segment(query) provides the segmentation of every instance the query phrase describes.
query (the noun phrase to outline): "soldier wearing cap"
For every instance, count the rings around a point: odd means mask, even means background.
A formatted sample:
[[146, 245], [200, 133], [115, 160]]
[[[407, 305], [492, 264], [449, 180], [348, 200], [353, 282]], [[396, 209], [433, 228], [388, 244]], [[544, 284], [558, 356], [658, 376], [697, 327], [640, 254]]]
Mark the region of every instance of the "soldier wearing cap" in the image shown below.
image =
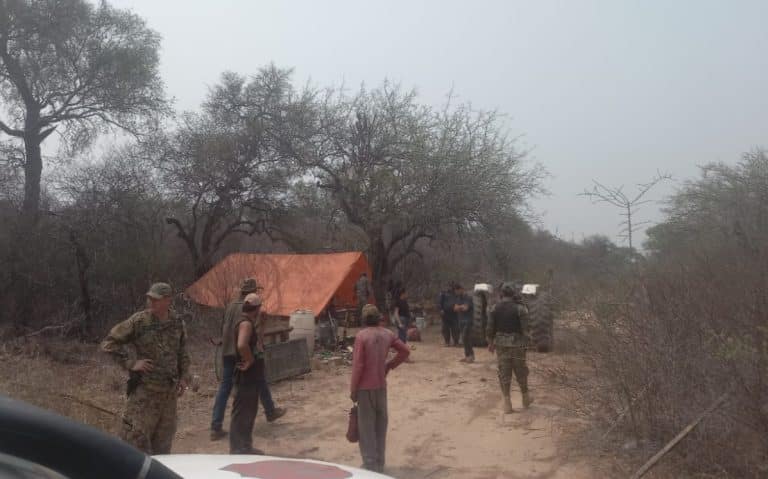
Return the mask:
[[[235, 325], [240, 319], [243, 312], [242, 309], [246, 296], [262, 289], [254, 278], [245, 278], [240, 285], [240, 296], [228, 305], [224, 313], [221, 325], [222, 337], [217, 343], [221, 345], [222, 365], [222, 376], [213, 409], [210, 437], [212, 441], [226, 437], [227, 433], [223, 429], [223, 424], [227, 402], [233, 387], [233, 376], [235, 372], [236, 360]], [[260, 388], [261, 400], [269, 423], [281, 417], [286, 413], [285, 409], [275, 407], [268, 385], [265, 380]]]
[[259, 397], [259, 392], [265, 378], [265, 366], [259, 339], [263, 330], [263, 323], [260, 313], [262, 301], [258, 294], [252, 293], [245, 296], [242, 308], [242, 313], [234, 325], [234, 336], [236, 351], [236, 363], [234, 377], [234, 397], [231, 421], [230, 440], [230, 454], [263, 454], [263, 451], [254, 448], [252, 444], [252, 435], [254, 423], [258, 411]]
[[506, 282], [500, 286], [501, 299], [495, 306], [488, 319], [486, 333], [491, 353], [497, 352], [498, 362], [498, 376], [502, 392], [504, 413], [513, 413], [510, 394], [512, 375], [514, 375], [522, 393], [523, 407], [528, 408], [533, 401], [529, 393], [527, 380], [529, 371], [526, 362], [526, 352], [529, 342], [528, 311], [514, 283]]
[[173, 293], [171, 286], [165, 283], [154, 283], [146, 294], [148, 301], [148, 307], [113, 327], [101, 347], [115, 362], [129, 373], [126, 409], [120, 434], [121, 438], [148, 454], [167, 454], [171, 452], [172, 442], [176, 429], [177, 398], [186, 390], [190, 375], [190, 360], [186, 346], [187, 336], [184, 324], [170, 309]]

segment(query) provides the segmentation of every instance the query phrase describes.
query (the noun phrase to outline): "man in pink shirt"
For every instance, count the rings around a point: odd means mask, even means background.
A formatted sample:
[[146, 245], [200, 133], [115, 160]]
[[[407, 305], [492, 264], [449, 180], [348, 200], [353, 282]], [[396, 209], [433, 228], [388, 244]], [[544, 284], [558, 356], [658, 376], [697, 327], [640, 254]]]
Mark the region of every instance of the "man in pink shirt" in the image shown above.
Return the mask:
[[[363, 468], [382, 473], [385, 462], [386, 435], [388, 422], [386, 378], [389, 371], [395, 368], [407, 359], [410, 353], [406, 345], [398, 339], [396, 335], [387, 329], [379, 326], [381, 315], [375, 305], [364, 305], [361, 315], [365, 328], [356, 335], [354, 347], [351, 386], [351, 398], [358, 406], [359, 445], [363, 462]], [[387, 361], [389, 350], [393, 349], [398, 353], [391, 361]]]

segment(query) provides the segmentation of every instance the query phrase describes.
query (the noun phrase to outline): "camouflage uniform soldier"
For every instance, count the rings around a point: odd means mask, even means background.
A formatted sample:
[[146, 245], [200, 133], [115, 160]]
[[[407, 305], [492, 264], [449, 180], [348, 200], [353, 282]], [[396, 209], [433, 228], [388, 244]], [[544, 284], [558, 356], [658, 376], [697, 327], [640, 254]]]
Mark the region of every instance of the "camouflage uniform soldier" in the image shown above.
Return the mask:
[[[172, 288], [166, 283], [154, 283], [147, 294], [149, 307], [115, 326], [101, 345], [102, 350], [111, 356], [117, 364], [129, 372], [126, 410], [120, 434], [122, 439], [148, 454], [170, 454], [176, 427], [177, 396], [181, 396], [189, 383], [189, 371], [190, 361], [186, 347], [187, 336], [184, 323], [171, 312]], [[135, 360], [132, 356], [131, 349], [135, 352]]]
[[511, 382], [513, 372], [521, 391], [524, 407], [528, 408], [533, 401], [529, 393], [527, 381], [529, 372], [526, 362], [526, 350], [529, 342], [528, 311], [512, 283], [504, 283], [501, 287], [501, 300], [495, 306], [488, 319], [486, 334], [491, 353], [496, 352], [498, 357], [498, 375], [503, 397], [504, 413], [513, 413], [510, 397]]

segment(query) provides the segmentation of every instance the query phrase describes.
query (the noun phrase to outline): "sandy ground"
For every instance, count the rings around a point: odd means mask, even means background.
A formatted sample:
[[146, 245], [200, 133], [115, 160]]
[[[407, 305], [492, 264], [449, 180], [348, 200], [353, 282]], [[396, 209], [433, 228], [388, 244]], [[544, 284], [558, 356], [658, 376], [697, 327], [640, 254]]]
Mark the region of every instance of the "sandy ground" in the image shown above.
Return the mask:
[[[570, 479], [605, 477], [594, 468], [594, 459], [575, 454], [569, 444], [582, 425], [565, 413], [568, 397], [544, 380], [542, 371], [577, 360], [567, 355], [531, 353], [529, 361], [532, 371], [530, 380], [536, 403], [528, 410], [522, 410], [519, 391], [513, 392], [513, 404], [518, 411], [510, 415], [502, 415], [494, 356], [484, 349], [476, 351], [477, 362], [470, 365], [459, 363], [463, 349], [443, 347], [434, 329], [425, 335], [425, 342], [414, 344], [413, 363], [404, 364], [389, 375], [389, 422], [387, 474], [400, 479], [432, 478], [498, 479], [533, 478]], [[347, 413], [351, 404], [348, 396], [349, 366], [337, 365], [313, 372], [303, 378], [282, 382], [271, 386], [277, 405], [289, 408], [288, 414], [276, 423], [267, 424], [261, 412], [256, 424], [254, 445], [273, 455], [305, 457], [358, 466], [361, 462], [357, 446], [345, 440]], [[180, 404], [180, 425], [174, 453], [227, 453], [227, 439], [212, 443], [209, 439], [210, 411], [215, 390], [209, 374], [204, 374], [200, 390], [185, 397]]]

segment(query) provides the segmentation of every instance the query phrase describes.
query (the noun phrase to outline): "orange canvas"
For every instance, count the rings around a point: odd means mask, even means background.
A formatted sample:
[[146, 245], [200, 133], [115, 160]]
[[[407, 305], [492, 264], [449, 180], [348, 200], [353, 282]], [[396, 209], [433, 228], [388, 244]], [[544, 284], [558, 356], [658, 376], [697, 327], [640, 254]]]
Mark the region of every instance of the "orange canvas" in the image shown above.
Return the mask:
[[198, 304], [222, 308], [239, 295], [239, 284], [243, 278], [254, 277], [263, 288], [263, 309], [268, 315], [287, 316], [297, 310], [310, 310], [317, 316], [334, 298], [337, 307], [353, 307], [356, 303], [354, 285], [364, 271], [371, 279], [371, 271], [364, 254], [360, 252], [322, 254], [253, 254], [235, 253], [226, 257], [186, 290], [187, 295]]

